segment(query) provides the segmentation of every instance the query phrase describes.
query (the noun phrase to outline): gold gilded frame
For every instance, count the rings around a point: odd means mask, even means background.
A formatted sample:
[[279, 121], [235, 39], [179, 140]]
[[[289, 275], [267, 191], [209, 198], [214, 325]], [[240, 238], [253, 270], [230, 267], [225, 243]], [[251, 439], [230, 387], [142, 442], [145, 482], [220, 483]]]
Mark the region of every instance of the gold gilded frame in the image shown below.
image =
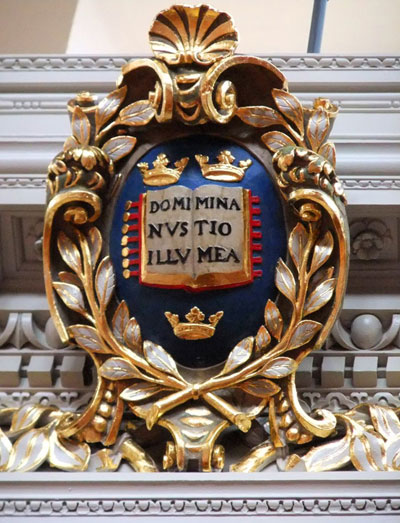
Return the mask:
[[[163, 469], [188, 470], [189, 463], [204, 471], [223, 469], [225, 449], [216, 440], [229, 425], [243, 432], [250, 431], [255, 417], [268, 416], [269, 437], [230, 468], [234, 471], [260, 470], [294, 444], [298, 448], [315, 441], [320, 444], [302, 458], [295, 453], [286, 460], [286, 469], [329, 470], [352, 461], [356, 468], [365, 469], [365, 462], [354, 449], [355, 441], [360, 441], [371, 468], [378, 459], [367, 450], [369, 434], [378, 435], [381, 450], [393, 440], [377, 433], [389, 418], [400, 427], [396, 413], [390, 409], [361, 407], [337, 416], [326, 410], [306, 414], [298, 400], [295, 381], [296, 367], [310, 352], [322, 346], [339, 313], [345, 291], [348, 267], [348, 235], [342, 186], [335, 173], [335, 147], [327, 139], [338, 109], [325, 99], [316, 100], [312, 109], [306, 108], [288, 90], [284, 75], [269, 62], [255, 57], [233, 55], [238, 38], [229, 16], [208, 7], [174, 6], [158, 15], [150, 31], [150, 42], [156, 58], [132, 61], [123, 67], [116, 89], [98, 103], [89, 93], [82, 93], [69, 103], [72, 120], [72, 136], [66, 140], [63, 151], [50, 164], [48, 174], [48, 197], [43, 240], [45, 285], [51, 314], [62, 341], [79, 345], [90, 355], [97, 371], [97, 385], [91, 401], [81, 414], [32, 405], [2, 415], [11, 417], [11, 428], [3, 443], [10, 455], [3, 470], [33, 470], [47, 459], [52, 466], [67, 470], [84, 470], [95, 456], [101, 470], [115, 470], [123, 457], [137, 471], [156, 471], [159, 467], [138, 444], [135, 424], [123, 422], [126, 407], [151, 430], [157, 425], [167, 429], [173, 437], [166, 442]], [[101, 231], [108, 204], [121, 186], [123, 168], [135, 147], [160, 137], [163, 129], [190, 133], [199, 125], [226, 136], [243, 136], [243, 142], [272, 153], [275, 180], [287, 209], [288, 237], [288, 259], [277, 263], [275, 281], [279, 295], [276, 302], [266, 301], [263, 326], [233, 347], [223, 367], [209, 372], [183, 372], [165, 349], [149, 340], [142, 340], [140, 327], [124, 301], [118, 302], [114, 294], [115, 275]], [[335, 463], [326, 463], [332, 445], [341, 446], [342, 458]], [[362, 428], [361, 418], [370, 415], [376, 430]], [[102, 443], [105, 447], [93, 456], [91, 443]], [[323, 441], [339, 433], [345, 427], [345, 439]], [[22, 460], [18, 459], [30, 434], [31, 443]]]

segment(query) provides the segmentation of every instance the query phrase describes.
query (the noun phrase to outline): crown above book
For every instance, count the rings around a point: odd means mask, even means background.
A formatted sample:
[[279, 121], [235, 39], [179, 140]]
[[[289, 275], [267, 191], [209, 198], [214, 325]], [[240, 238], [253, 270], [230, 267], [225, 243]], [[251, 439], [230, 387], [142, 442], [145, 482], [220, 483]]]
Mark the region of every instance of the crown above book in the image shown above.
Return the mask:
[[213, 336], [217, 325], [224, 313], [220, 311], [210, 316], [208, 320], [210, 324], [203, 323], [205, 316], [201, 310], [197, 307], [193, 307], [185, 317], [188, 321], [188, 323], [181, 323], [177, 314], [173, 314], [170, 312], [165, 312], [166, 317], [173, 328], [174, 334], [179, 338], [189, 340], [205, 339]]
[[160, 153], [153, 162], [153, 169], [149, 170], [149, 166], [147, 162], [142, 162], [137, 165], [142, 174], [144, 184], [152, 186], [163, 186], [177, 183], [190, 158], [186, 157], [182, 158], [174, 163], [175, 169], [167, 167], [169, 165], [170, 161], [165, 153]]
[[245, 172], [252, 164], [251, 159], [239, 161], [238, 165], [233, 165], [235, 158], [230, 151], [225, 150], [220, 152], [216, 159], [220, 162], [212, 165], [208, 163], [210, 157], [199, 154], [195, 155], [195, 157], [200, 166], [203, 176], [204, 177], [210, 180], [228, 182], [237, 182], [242, 180], [245, 174]]

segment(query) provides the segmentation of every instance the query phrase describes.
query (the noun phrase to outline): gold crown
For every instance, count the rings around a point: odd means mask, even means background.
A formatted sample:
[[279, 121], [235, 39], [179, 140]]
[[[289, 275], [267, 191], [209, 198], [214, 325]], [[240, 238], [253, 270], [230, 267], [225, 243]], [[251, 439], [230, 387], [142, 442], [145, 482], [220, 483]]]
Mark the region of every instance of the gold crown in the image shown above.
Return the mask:
[[173, 328], [174, 334], [179, 338], [189, 340], [205, 339], [213, 336], [215, 331], [216, 326], [222, 317], [224, 313], [220, 311], [214, 314], [209, 317], [209, 324], [202, 323], [205, 318], [205, 316], [198, 307], [193, 307], [185, 317], [189, 323], [180, 323], [178, 314], [173, 314], [170, 312], [165, 312], [166, 317]]
[[208, 164], [209, 158], [210, 157], [199, 154], [195, 156], [201, 168], [202, 173], [205, 178], [216, 181], [233, 182], [241, 181], [243, 178], [246, 170], [252, 165], [251, 159], [239, 161], [238, 166], [233, 165], [235, 158], [230, 151], [225, 150], [220, 152], [217, 158], [220, 163], [216, 164]]
[[166, 154], [160, 153], [154, 161], [153, 164], [153, 169], [149, 170], [148, 163], [142, 162], [137, 165], [142, 174], [144, 184], [152, 186], [162, 186], [176, 183], [179, 180], [181, 175], [189, 160], [189, 158], [185, 157], [179, 160], [174, 163], [176, 169], [169, 168], [167, 167], [170, 162]]

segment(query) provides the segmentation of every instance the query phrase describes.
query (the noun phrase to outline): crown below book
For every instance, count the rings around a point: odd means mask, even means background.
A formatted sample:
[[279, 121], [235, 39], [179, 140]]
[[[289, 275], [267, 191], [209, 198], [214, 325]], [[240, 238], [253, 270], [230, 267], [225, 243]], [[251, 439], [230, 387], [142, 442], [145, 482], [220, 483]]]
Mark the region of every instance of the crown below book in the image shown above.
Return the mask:
[[210, 180], [228, 182], [237, 182], [242, 180], [245, 174], [245, 171], [252, 165], [252, 161], [249, 159], [239, 161], [237, 166], [233, 164], [235, 158], [230, 151], [225, 150], [220, 152], [216, 159], [220, 162], [216, 164], [208, 164], [209, 158], [210, 157], [199, 154], [195, 155], [195, 157], [200, 166], [203, 177]]
[[217, 325], [224, 313], [220, 311], [214, 314], [209, 317], [209, 324], [203, 323], [205, 316], [198, 307], [193, 307], [185, 317], [188, 321], [188, 323], [181, 323], [177, 314], [173, 314], [170, 312], [165, 312], [166, 317], [173, 328], [174, 334], [179, 338], [189, 340], [207, 339], [213, 336]]

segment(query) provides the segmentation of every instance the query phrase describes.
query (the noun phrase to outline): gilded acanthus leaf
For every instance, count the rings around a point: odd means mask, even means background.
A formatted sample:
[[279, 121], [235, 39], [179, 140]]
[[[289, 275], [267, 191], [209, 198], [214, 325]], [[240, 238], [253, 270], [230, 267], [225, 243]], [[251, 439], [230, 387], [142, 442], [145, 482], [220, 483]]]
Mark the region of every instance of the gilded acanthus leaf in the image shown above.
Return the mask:
[[70, 238], [61, 231], [58, 235], [57, 240], [58, 249], [65, 263], [76, 273], [80, 274], [82, 271], [81, 255], [76, 245], [72, 242]]
[[80, 279], [74, 273], [67, 271], [60, 271], [58, 274], [59, 278], [62, 282], [71, 284], [82, 288], [82, 283]]
[[400, 437], [388, 441], [386, 447], [386, 461], [388, 469], [391, 470], [400, 471]]
[[297, 369], [298, 365], [296, 361], [291, 358], [285, 357], [279, 357], [274, 359], [265, 365], [258, 373], [264, 377], [276, 379], [281, 378], [287, 376], [292, 373]]
[[294, 263], [298, 271], [300, 270], [300, 266], [302, 261], [309, 236], [304, 226], [299, 222], [292, 231], [289, 238], [289, 250]]
[[277, 264], [275, 278], [275, 282], [278, 289], [283, 295], [287, 297], [292, 304], [294, 304], [296, 300], [296, 285], [294, 277], [290, 270], [280, 257]]
[[50, 435], [49, 440], [49, 453], [48, 460], [51, 466], [66, 471], [84, 471], [87, 469], [91, 453], [89, 445], [84, 442], [78, 442], [71, 439], [65, 439], [58, 435], [57, 431], [53, 430]]
[[61, 282], [53, 282], [53, 286], [60, 297], [68, 308], [72, 310], [81, 314], [86, 314], [83, 295], [79, 287], [75, 285], [67, 283]]
[[264, 106], [248, 106], [246, 107], [239, 107], [236, 111], [236, 115], [243, 121], [247, 124], [258, 128], [262, 128], [275, 125], [280, 125], [285, 124], [285, 122], [280, 114], [272, 108]]
[[45, 426], [44, 428], [32, 429], [26, 432], [22, 435], [14, 442], [10, 457], [10, 459], [6, 469], [7, 472], [27, 472], [36, 470], [39, 466], [43, 464], [48, 455], [49, 449], [49, 429]]
[[143, 400], [152, 396], [166, 389], [159, 386], [144, 382], [141, 382], [125, 389], [120, 395], [122, 399], [128, 402], [135, 402]]
[[353, 437], [350, 446], [351, 460], [356, 469], [360, 471], [385, 471], [385, 446], [384, 439], [377, 432], [370, 430], [364, 430], [360, 433], [359, 433]]
[[322, 266], [329, 258], [332, 252], [334, 243], [333, 241], [333, 237], [330, 231], [327, 231], [323, 238], [317, 242], [315, 246], [310, 269], [310, 273], [312, 274]]
[[123, 338], [127, 346], [138, 354], [142, 353], [142, 340], [140, 327], [138, 323], [134, 317], [131, 317], [127, 323], [125, 329], [123, 333]]
[[151, 365], [159, 370], [163, 371], [175, 376], [180, 379], [181, 377], [178, 371], [176, 364], [174, 360], [161, 346], [154, 343], [150, 341], [146, 340], [143, 345], [143, 352], [146, 359]]
[[253, 396], [261, 398], [267, 398], [275, 394], [280, 391], [280, 387], [275, 383], [267, 379], [261, 378], [254, 378], [241, 383], [236, 386], [245, 392]]
[[107, 141], [103, 146], [102, 150], [115, 162], [119, 160], [130, 153], [133, 149], [136, 143], [137, 139], [131, 136], [116, 136]]
[[400, 438], [400, 420], [396, 415], [393, 409], [379, 405], [370, 405], [369, 408], [371, 417], [375, 430], [380, 434], [387, 440], [390, 440], [396, 438]]
[[12, 443], [0, 428], [0, 473], [5, 468], [9, 460], [12, 448]]
[[291, 337], [289, 342], [288, 349], [289, 350], [295, 349], [308, 343], [321, 328], [322, 324], [318, 322], [311, 320], [303, 320], [297, 324]]
[[318, 310], [326, 304], [331, 298], [335, 289], [336, 283], [336, 278], [332, 278], [323, 282], [316, 287], [306, 299], [303, 312], [305, 316], [314, 312]]
[[115, 113], [119, 107], [126, 96], [127, 89], [126, 85], [121, 88], [113, 91], [100, 101], [96, 109], [95, 115], [96, 131], [96, 135], [99, 131]]
[[317, 152], [327, 136], [329, 131], [329, 118], [326, 110], [321, 107], [317, 108], [319, 109], [314, 110], [309, 120], [307, 127], [307, 136], [312, 150]]
[[116, 380], [137, 378], [141, 378], [145, 377], [142, 374], [134, 365], [122, 358], [110, 358], [101, 366], [99, 370], [99, 374], [105, 378], [112, 380]]
[[82, 109], [78, 105], [74, 109], [71, 122], [73, 135], [80, 145], [89, 145], [91, 126], [88, 118]]
[[335, 169], [336, 165], [336, 152], [335, 145], [331, 142], [327, 142], [322, 145], [318, 151], [318, 153], [329, 161], [334, 169]]
[[[316, 472], [338, 470], [350, 462], [350, 447], [351, 433], [347, 433], [346, 436], [340, 439], [315, 447], [306, 454], [299, 460], [305, 467], [306, 471], [311, 472]], [[300, 468], [298, 464], [299, 461], [289, 460], [287, 470], [296, 470], [296, 468]]]
[[282, 148], [288, 146], [294, 146], [296, 145], [290, 137], [283, 133], [279, 131], [271, 131], [261, 135], [261, 139], [271, 152], [275, 153]]
[[96, 290], [98, 299], [101, 307], [105, 308], [109, 302], [115, 286], [115, 276], [112, 264], [110, 259], [107, 255], [101, 262], [98, 268], [96, 276], [95, 281]]
[[9, 436], [14, 436], [18, 434], [23, 431], [26, 431], [33, 428], [43, 414], [47, 412], [48, 413], [55, 409], [42, 405], [30, 404], [26, 404], [16, 411], [13, 415], [11, 421], [10, 429], [7, 434]]
[[93, 227], [88, 231], [87, 238], [91, 256], [91, 263], [92, 267], [95, 267], [101, 251], [102, 245], [102, 237], [100, 231], [95, 227]]
[[265, 352], [266, 347], [267, 348], [271, 341], [271, 336], [268, 331], [264, 326], [261, 326], [258, 331], [256, 337], [256, 350], [257, 356], [260, 355]]
[[283, 326], [283, 320], [280, 312], [274, 302], [269, 299], [266, 305], [264, 313], [264, 318], [266, 326], [269, 332], [280, 342]]
[[123, 124], [130, 126], [139, 126], [146, 125], [152, 119], [155, 114], [155, 109], [148, 100], [140, 100], [129, 105], [123, 108], [119, 114], [117, 121], [118, 123]]
[[303, 109], [301, 104], [299, 100], [293, 95], [283, 90], [277, 89], [272, 89], [272, 95], [277, 106], [281, 113], [292, 122], [294, 123], [301, 136], [305, 135], [304, 134], [304, 126]]
[[129, 320], [129, 309], [124, 299], [119, 304], [114, 314], [112, 322], [113, 332], [114, 336], [120, 341], [123, 341], [123, 335]]
[[224, 375], [232, 371], [246, 362], [250, 357], [252, 353], [254, 342], [254, 337], [246, 337], [233, 348], [228, 357], [225, 363], [223, 370], [221, 371], [221, 375]]
[[73, 325], [68, 328], [69, 333], [75, 340], [78, 345], [86, 350], [94, 352], [107, 353], [109, 352], [108, 348], [104, 346], [96, 330], [92, 327], [85, 325]]

